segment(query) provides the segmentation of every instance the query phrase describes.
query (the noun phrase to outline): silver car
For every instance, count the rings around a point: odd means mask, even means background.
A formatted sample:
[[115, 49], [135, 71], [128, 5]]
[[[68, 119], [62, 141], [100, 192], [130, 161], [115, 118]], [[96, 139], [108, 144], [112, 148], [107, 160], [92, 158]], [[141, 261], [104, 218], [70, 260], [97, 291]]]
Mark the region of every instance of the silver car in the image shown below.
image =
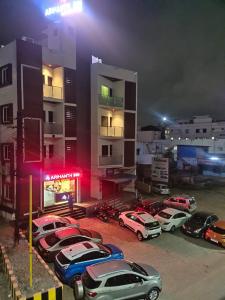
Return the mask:
[[33, 243], [36, 244], [39, 239], [44, 237], [48, 235], [61, 228], [75, 227], [79, 227], [79, 224], [74, 218], [70, 217], [62, 217], [54, 215], [47, 215], [33, 220], [32, 223], [32, 235]]
[[136, 264], [136, 263], [124, 260], [113, 260], [113, 261], [96, 264], [87, 267], [85, 272], [81, 275], [81, 280], [74, 281], [74, 291], [76, 300], [82, 299], [89, 300], [93, 299], [98, 300], [112, 300], [135, 299], [139, 299], [154, 300], [158, 299], [162, 286], [160, 275], [153, 267], [145, 264]]

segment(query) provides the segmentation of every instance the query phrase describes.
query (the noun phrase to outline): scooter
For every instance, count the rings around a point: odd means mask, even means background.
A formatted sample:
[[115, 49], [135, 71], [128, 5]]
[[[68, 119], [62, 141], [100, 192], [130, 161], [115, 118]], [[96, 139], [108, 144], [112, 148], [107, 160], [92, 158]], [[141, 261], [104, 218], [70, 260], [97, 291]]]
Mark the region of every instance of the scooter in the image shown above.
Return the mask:
[[104, 209], [104, 210], [108, 216], [108, 217], [113, 219], [118, 220], [119, 215], [120, 213], [119, 209], [115, 208], [111, 207], [113, 206], [107, 205], [109, 206], [105, 206]]

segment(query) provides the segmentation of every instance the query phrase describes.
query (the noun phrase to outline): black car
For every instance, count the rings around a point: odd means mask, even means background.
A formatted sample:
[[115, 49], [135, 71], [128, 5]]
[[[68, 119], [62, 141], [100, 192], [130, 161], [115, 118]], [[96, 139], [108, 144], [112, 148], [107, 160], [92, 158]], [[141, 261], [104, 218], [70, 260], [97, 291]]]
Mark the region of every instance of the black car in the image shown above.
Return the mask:
[[201, 237], [204, 238], [205, 232], [210, 226], [218, 220], [218, 218], [215, 214], [207, 212], [202, 212], [197, 212], [193, 214], [191, 218], [182, 225], [181, 230], [185, 233], [194, 237], [199, 238]]
[[167, 205], [162, 202], [154, 200], [146, 200], [140, 203], [136, 206], [135, 211], [143, 211], [147, 212], [153, 216], [157, 214], [162, 210], [168, 207], [167, 206]]

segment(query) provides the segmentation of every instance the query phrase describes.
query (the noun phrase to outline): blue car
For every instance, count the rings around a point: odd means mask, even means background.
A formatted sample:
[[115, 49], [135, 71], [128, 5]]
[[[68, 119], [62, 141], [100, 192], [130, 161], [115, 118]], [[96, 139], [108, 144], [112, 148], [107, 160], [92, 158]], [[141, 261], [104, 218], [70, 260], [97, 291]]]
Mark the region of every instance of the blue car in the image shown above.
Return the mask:
[[102, 262], [118, 259], [119, 260], [124, 258], [122, 250], [115, 246], [111, 244], [97, 244], [93, 242], [86, 241], [86, 242], [77, 243], [60, 251], [56, 256], [54, 264], [55, 268], [56, 275], [59, 277], [62, 282], [71, 286], [75, 278], [76, 279], [79, 278], [81, 274], [85, 271], [87, 266]]

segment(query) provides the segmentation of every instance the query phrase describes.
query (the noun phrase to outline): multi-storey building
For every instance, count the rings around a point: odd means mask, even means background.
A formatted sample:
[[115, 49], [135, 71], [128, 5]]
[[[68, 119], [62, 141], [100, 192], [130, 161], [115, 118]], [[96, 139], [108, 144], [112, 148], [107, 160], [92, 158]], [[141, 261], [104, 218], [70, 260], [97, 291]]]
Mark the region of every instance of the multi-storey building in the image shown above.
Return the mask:
[[11, 218], [16, 211], [21, 218], [28, 212], [29, 186], [29, 175], [33, 176], [33, 212], [41, 209], [67, 201], [69, 195], [73, 193], [76, 203], [87, 200], [91, 197], [101, 199], [107, 195], [107, 191], [112, 191], [107, 183], [108, 174], [114, 185], [119, 183], [114, 179], [119, 177], [122, 182], [130, 181], [132, 176], [126, 176], [126, 172], [135, 174], [136, 110], [137, 105], [136, 86], [136, 73], [106, 65], [100, 63], [92, 64], [92, 58], [89, 44], [82, 31], [61, 23], [54, 23], [47, 28], [41, 41], [37, 42], [27, 38], [18, 39], [0, 49], [0, 113], [1, 117], [0, 132], [1, 154], [0, 174], [1, 186], [1, 210]]

